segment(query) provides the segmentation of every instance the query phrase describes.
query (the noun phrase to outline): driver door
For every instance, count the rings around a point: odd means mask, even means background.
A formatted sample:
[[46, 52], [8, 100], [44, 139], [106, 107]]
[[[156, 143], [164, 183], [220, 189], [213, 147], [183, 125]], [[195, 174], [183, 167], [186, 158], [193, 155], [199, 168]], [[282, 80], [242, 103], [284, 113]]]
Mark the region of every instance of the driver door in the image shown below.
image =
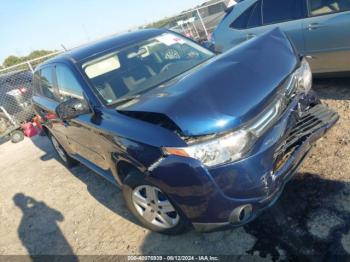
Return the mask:
[[[71, 149], [78, 157], [88, 161], [104, 169], [108, 169], [108, 166], [106, 162], [106, 158], [103, 154], [102, 148], [100, 148], [101, 144], [99, 141], [101, 139], [100, 135], [96, 132], [94, 126], [96, 125], [92, 122], [93, 114], [84, 114], [86, 115], [81, 115], [73, 119], [63, 121], [62, 132], [65, 135]], [[55, 68], [57, 83], [58, 93], [60, 101], [63, 102], [71, 98], [84, 99], [83, 90], [82, 86], [70, 67], [64, 64], [57, 64]]]

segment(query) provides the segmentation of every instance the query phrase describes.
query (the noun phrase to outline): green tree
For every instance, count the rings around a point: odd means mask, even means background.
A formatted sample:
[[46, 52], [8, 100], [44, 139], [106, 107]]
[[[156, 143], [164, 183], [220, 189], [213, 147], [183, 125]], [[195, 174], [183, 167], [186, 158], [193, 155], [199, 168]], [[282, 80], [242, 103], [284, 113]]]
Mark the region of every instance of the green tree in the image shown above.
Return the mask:
[[19, 57], [13, 55], [9, 56], [5, 59], [3, 63], [3, 67], [9, 67], [20, 63], [26, 61], [41, 57], [49, 54], [54, 52], [56, 51], [42, 50], [36, 50], [32, 52], [27, 56]]
[[41, 50], [38, 50], [31, 52], [26, 58], [29, 60], [44, 56], [49, 54], [55, 51]]
[[13, 65], [21, 63], [23, 61], [21, 57], [19, 57], [11, 55], [12, 56], [7, 57], [4, 61], [3, 65], [4, 67], [8, 67]]

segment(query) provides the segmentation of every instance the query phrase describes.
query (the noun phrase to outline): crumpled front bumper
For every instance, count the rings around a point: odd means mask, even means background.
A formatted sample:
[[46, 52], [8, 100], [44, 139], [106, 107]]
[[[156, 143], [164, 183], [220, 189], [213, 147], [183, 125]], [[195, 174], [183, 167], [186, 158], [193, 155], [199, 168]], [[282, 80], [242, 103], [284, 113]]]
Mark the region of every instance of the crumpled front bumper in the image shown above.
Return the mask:
[[310, 149], [313, 142], [314, 142], [323, 136], [339, 119], [339, 115], [335, 112], [320, 104], [313, 107], [303, 114], [302, 114], [294, 127], [287, 135], [275, 151], [275, 164], [274, 169], [266, 179], [275, 182], [273, 183], [266, 181], [267, 184], [274, 184], [268, 190], [271, 196], [283, 186], [285, 180], [288, 180], [288, 174], [293, 173], [305, 157], [305, 156]]
[[284, 139], [275, 152], [275, 161], [273, 169], [263, 177], [263, 183], [265, 186], [266, 197], [258, 199], [246, 199], [238, 204], [242, 206], [247, 204], [252, 205], [252, 213], [248, 219], [239, 223], [232, 224], [230, 221], [222, 223], [194, 223], [194, 227], [199, 231], [210, 231], [218, 228], [232, 225], [233, 226], [240, 226], [249, 222], [258, 216], [262, 211], [271, 206], [276, 202], [283, 191], [286, 184], [292, 177], [307, 155], [311, 148], [313, 142], [314, 142], [320, 138], [336, 123], [339, 118], [337, 113], [320, 104], [319, 104], [304, 113], [296, 123], [295, 126]]
[[[228, 226], [240, 226], [249, 222], [264, 210], [274, 204], [282, 192], [285, 185], [291, 178], [305, 158], [313, 143], [325, 134], [337, 121], [339, 117], [337, 113], [320, 104], [318, 104], [298, 116], [288, 114], [259, 141], [259, 149], [243, 160], [213, 168], [207, 169], [198, 161], [191, 159], [172, 156], [166, 158], [153, 171], [151, 175], [152, 182], [162, 188], [189, 219], [198, 231], [209, 231]], [[240, 221], [232, 221], [232, 214], [238, 208], [245, 205], [251, 206], [251, 212], [248, 217]], [[295, 118], [294, 122], [291, 118]]]

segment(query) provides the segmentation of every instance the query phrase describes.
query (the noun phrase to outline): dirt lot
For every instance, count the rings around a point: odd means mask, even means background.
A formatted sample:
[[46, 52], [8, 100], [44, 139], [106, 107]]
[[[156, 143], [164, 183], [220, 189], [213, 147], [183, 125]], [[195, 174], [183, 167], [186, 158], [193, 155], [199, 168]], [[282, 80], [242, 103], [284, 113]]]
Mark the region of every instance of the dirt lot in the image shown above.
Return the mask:
[[350, 254], [350, 79], [340, 80], [318, 80], [314, 87], [324, 102], [341, 114], [341, 120], [323, 139], [319, 141], [297, 175], [288, 185], [280, 200], [277, 204], [252, 223], [244, 227], [232, 230], [207, 234], [192, 232], [176, 237], [165, 236], [150, 232], [134, 224], [132, 219], [124, 205], [120, 191], [103, 179], [84, 167], [79, 166], [70, 171], [66, 169], [59, 163], [47, 138], [39, 137], [16, 144], [6, 143], [0, 146], [0, 255], [19, 254], [73, 254], [77, 255], [120, 254], [229, 254], [259, 257], [270, 259], [283, 259], [287, 255], [299, 258], [315, 254], [314, 259], [327, 259], [336, 254]]

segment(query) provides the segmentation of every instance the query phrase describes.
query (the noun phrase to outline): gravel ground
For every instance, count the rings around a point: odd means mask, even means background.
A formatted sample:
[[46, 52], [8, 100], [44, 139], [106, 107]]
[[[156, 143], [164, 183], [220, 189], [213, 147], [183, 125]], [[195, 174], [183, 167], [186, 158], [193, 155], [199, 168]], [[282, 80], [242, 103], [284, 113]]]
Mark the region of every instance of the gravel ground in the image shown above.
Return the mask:
[[300, 259], [311, 258], [327, 259], [336, 254], [341, 255], [350, 254], [350, 103], [350, 79], [318, 80], [315, 84], [315, 89], [325, 103], [340, 113], [341, 119], [333, 129], [316, 144], [310, 155], [294, 178], [287, 186], [280, 200], [273, 207], [247, 226], [221, 232], [202, 234], [193, 231], [180, 236], [170, 237], [153, 233], [135, 224], [133, 219], [125, 207], [120, 191], [112, 185], [85, 167], [79, 166], [69, 171], [59, 163], [47, 138], [39, 137], [16, 144], [6, 143], [0, 146], [0, 255], [37, 254], [111, 255], [120, 254], [214, 254], [251, 256], [271, 260], [282, 259], [288, 256]]

